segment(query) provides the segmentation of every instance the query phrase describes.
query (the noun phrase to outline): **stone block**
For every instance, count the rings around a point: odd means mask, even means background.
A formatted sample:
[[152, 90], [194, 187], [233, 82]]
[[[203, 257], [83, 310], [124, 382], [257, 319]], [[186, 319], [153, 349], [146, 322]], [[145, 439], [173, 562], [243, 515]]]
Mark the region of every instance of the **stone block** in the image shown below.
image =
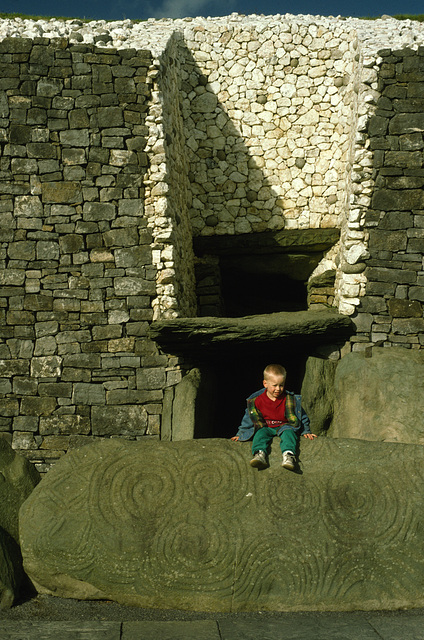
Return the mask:
[[38, 392], [40, 396], [48, 396], [64, 398], [70, 398], [72, 391], [72, 386], [70, 383], [60, 382], [50, 382], [46, 383], [38, 383]]
[[31, 127], [24, 125], [13, 125], [13, 123], [10, 127], [10, 142], [17, 144], [25, 144], [31, 141]]
[[419, 151], [388, 151], [385, 153], [384, 164], [385, 167], [399, 167], [407, 169], [418, 168], [416, 167], [422, 168], [422, 153]]
[[[424, 444], [424, 428], [421, 417], [424, 409], [424, 398], [421, 392], [421, 382], [424, 371], [424, 352], [396, 347], [383, 348], [379, 347], [370, 351], [372, 358], [357, 352], [348, 354], [342, 358], [337, 367], [334, 386], [335, 409], [333, 422], [329, 431], [330, 437], [353, 438], [368, 440]], [[406, 322], [405, 334], [414, 333], [411, 323], [416, 322], [424, 328], [424, 321], [420, 319], [393, 319], [393, 325]]]
[[58, 377], [61, 373], [62, 359], [60, 356], [51, 355], [47, 356], [43, 356], [37, 357], [32, 358], [31, 363], [31, 375], [36, 378], [47, 378]]
[[424, 130], [424, 114], [420, 113], [413, 114], [407, 113], [401, 113], [397, 114], [391, 118], [389, 126], [389, 134], [393, 135], [402, 134], [408, 134], [414, 131], [419, 130]]
[[152, 249], [148, 246], [137, 246], [121, 249], [115, 249], [115, 256], [116, 266], [119, 268], [128, 268], [144, 266], [152, 263]]
[[46, 416], [51, 415], [55, 411], [57, 407], [57, 403], [55, 398], [32, 396], [24, 396], [21, 401], [20, 413], [23, 415], [34, 416]]
[[51, 451], [67, 451], [69, 445], [69, 441], [70, 435], [54, 435], [52, 436], [47, 436], [43, 438], [41, 444], [39, 448], [44, 450], [47, 449]]
[[[107, 440], [72, 451], [61, 458], [41, 481], [19, 511], [24, 567], [39, 592], [76, 599], [112, 599], [124, 605], [217, 612], [399, 609], [424, 605], [423, 446], [326, 438], [313, 441], [302, 440], [300, 451], [301, 474], [281, 468], [279, 446], [273, 446], [268, 469], [258, 472], [249, 466], [250, 444], [206, 439], [178, 442], [130, 442]], [[282, 495], [296, 496], [296, 500], [282, 500]], [[258, 523], [266, 523], [266, 537]]]
[[107, 340], [121, 338], [122, 334], [122, 327], [119, 325], [107, 325], [105, 326], [97, 326], [93, 327], [92, 333], [93, 337], [93, 340]]
[[82, 108], [77, 108], [79, 109], [74, 109], [70, 111], [69, 116], [69, 124], [71, 130], [89, 128], [89, 124], [90, 124], [88, 115], [87, 110]]
[[105, 242], [106, 247], [113, 247], [111, 246], [124, 247], [136, 246], [139, 244], [139, 240], [138, 231], [136, 227], [129, 227], [131, 228], [114, 229], [103, 234], [104, 244]]
[[73, 403], [79, 405], [104, 405], [106, 399], [104, 386], [100, 384], [75, 383], [73, 393]]
[[408, 212], [403, 212], [397, 211], [395, 212], [390, 212], [386, 213], [378, 225], [379, 229], [389, 230], [408, 229], [413, 227], [413, 215]]
[[13, 431], [29, 431], [34, 433], [38, 432], [39, 424], [39, 418], [36, 416], [23, 416], [17, 415], [13, 421]]
[[405, 269], [401, 269], [386, 267], [368, 267], [365, 274], [370, 281], [384, 282], [402, 284], [415, 284], [417, 277], [416, 272]]
[[[417, 301], [411, 301], [415, 299], [411, 296], [411, 300], [409, 300], [394, 298], [388, 301], [388, 307], [390, 315], [394, 317], [414, 317], [418, 318], [422, 317], [423, 313], [422, 305]], [[424, 300], [424, 288], [415, 287], [415, 289], [422, 289], [422, 296], [421, 300]]]
[[40, 476], [33, 465], [23, 457], [14, 452], [4, 437], [0, 437], [0, 472], [2, 480], [0, 484], [0, 609], [10, 608], [19, 592], [23, 577], [22, 560], [19, 547], [19, 528], [18, 515], [20, 506], [26, 499], [40, 480]]
[[119, 107], [113, 106], [108, 107], [101, 107], [97, 110], [97, 114], [98, 126], [102, 128], [121, 127], [124, 123], [123, 116], [123, 110]]
[[415, 189], [406, 190], [384, 189], [379, 189], [374, 192], [372, 199], [372, 208], [374, 209], [388, 211], [401, 211], [419, 209], [424, 209], [424, 191]]
[[52, 310], [53, 306], [53, 297], [40, 294], [26, 294], [24, 302], [24, 308], [31, 311], [48, 311]]
[[33, 325], [35, 321], [34, 313], [27, 311], [22, 310], [18, 311], [13, 310], [7, 312], [6, 317], [7, 324], [14, 326], [21, 325], [25, 326], [26, 325]]
[[19, 401], [15, 398], [0, 398], [0, 416], [5, 417], [11, 417], [19, 415]]
[[37, 243], [37, 260], [59, 260], [59, 243], [52, 240], [39, 240]]
[[137, 371], [137, 388], [145, 390], [156, 389], [162, 389], [166, 384], [166, 375], [165, 368], [142, 368]]
[[59, 135], [61, 144], [65, 146], [80, 148], [84, 148], [89, 146], [89, 129], [75, 129], [73, 130], [68, 130], [60, 131]]
[[41, 143], [33, 142], [27, 144], [28, 156], [29, 158], [44, 159], [57, 159], [57, 148], [53, 144], [40, 142]]
[[66, 234], [60, 238], [59, 243], [61, 253], [77, 253], [84, 249], [84, 237], [79, 234]]
[[142, 278], [124, 277], [118, 277], [114, 279], [115, 292], [117, 296], [137, 296], [145, 294], [155, 295], [156, 291], [156, 287], [154, 282], [146, 280]]
[[395, 318], [393, 321], [392, 328], [393, 334], [404, 335], [408, 335], [419, 334], [424, 332], [424, 318]]
[[46, 182], [42, 184], [42, 201], [45, 203], [51, 203], [76, 204], [82, 202], [82, 193], [80, 184], [77, 182], [69, 182], [64, 181], [60, 182]]
[[376, 116], [371, 117], [368, 126], [368, 133], [370, 137], [379, 136], [385, 136], [388, 127], [389, 119], [380, 116]]
[[18, 395], [37, 395], [38, 383], [34, 378], [17, 377], [17, 375], [13, 380], [13, 392]]
[[409, 296], [410, 300], [414, 300], [422, 302], [424, 302], [424, 287], [422, 286], [411, 286], [409, 290]]
[[79, 415], [59, 415], [55, 414], [50, 416], [41, 416], [39, 423], [40, 434], [44, 436], [49, 435], [86, 435], [90, 433], [90, 420], [88, 417]]
[[191, 110], [195, 113], [210, 113], [214, 111], [218, 103], [217, 97], [211, 92], [206, 92], [201, 94], [194, 98], [191, 102]]
[[116, 215], [116, 206], [110, 203], [90, 202], [85, 202], [83, 209], [83, 217], [85, 221], [92, 222], [98, 222], [104, 220], [113, 220]]
[[[25, 280], [25, 269], [8, 269], [0, 272], [0, 284], [5, 285], [20, 286], [24, 284]], [[5, 240], [4, 238], [1, 239]]]
[[101, 364], [101, 359], [99, 355], [95, 354], [71, 354], [64, 356], [63, 361], [63, 367], [74, 367], [92, 369], [96, 369], [100, 368]]
[[62, 151], [62, 158], [65, 165], [75, 165], [84, 164], [86, 161], [86, 153], [84, 149], [68, 149], [64, 148]]
[[126, 405], [114, 406], [109, 405], [102, 407], [93, 407], [92, 412], [92, 431], [93, 435], [102, 436], [110, 436], [115, 435], [130, 436], [143, 435], [146, 433], [148, 422], [148, 417], [146, 409], [142, 406], [138, 405]]
[[409, 238], [407, 247], [407, 251], [410, 253], [424, 254], [424, 238]]
[[26, 196], [17, 196], [15, 202], [14, 215], [20, 217], [26, 217], [30, 218], [37, 217], [41, 217], [43, 214], [43, 206], [38, 196]]
[[8, 378], [12, 378], [14, 376], [24, 376], [28, 375], [29, 371], [29, 361], [22, 359], [0, 359], [0, 377]]
[[125, 337], [123, 338], [113, 339], [109, 341], [107, 349], [109, 353], [113, 353], [126, 352], [133, 353], [135, 345], [135, 341], [134, 337]]
[[401, 251], [406, 249], [408, 240], [406, 232], [402, 230], [396, 231], [394, 230], [386, 231], [378, 229], [370, 229], [369, 244], [370, 251], [378, 250], [397, 251]]

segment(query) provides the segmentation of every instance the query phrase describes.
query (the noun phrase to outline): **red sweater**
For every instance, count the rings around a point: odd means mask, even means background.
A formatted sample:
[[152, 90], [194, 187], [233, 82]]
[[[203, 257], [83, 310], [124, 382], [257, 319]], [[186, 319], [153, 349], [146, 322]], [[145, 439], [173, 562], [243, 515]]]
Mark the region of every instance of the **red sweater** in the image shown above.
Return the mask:
[[282, 397], [274, 401], [268, 398], [266, 391], [255, 398], [255, 406], [261, 413], [266, 422], [268, 427], [277, 428], [288, 422], [285, 415], [286, 403], [286, 394], [284, 393]]

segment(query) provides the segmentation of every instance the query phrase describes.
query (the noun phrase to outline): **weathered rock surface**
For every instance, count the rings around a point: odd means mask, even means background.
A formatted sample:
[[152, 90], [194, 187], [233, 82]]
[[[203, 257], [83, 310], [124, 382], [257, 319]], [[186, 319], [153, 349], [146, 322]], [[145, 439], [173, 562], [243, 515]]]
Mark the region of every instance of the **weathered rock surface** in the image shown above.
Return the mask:
[[279, 447], [274, 443], [269, 469], [259, 472], [249, 467], [250, 444], [215, 439], [180, 442], [128, 442], [109, 440], [77, 450], [63, 457], [43, 479], [21, 509], [21, 541], [25, 568], [40, 592], [79, 599], [104, 597], [129, 605], [223, 611], [385, 609], [424, 605], [424, 446], [322, 438], [314, 441], [302, 440], [299, 474], [281, 468]]
[[401, 348], [374, 348], [365, 353], [353, 352], [343, 357], [337, 367], [334, 384], [334, 418], [328, 434], [333, 437], [352, 438], [383, 441], [424, 444], [424, 396], [422, 390], [424, 375], [424, 355], [422, 351], [408, 350]]
[[306, 362], [305, 373], [303, 380], [301, 392], [302, 398], [302, 404], [310, 420], [311, 427], [311, 431], [316, 434], [326, 433], [329, 428], [333, 418], [334, 404], [334, 378], [338, 362], [314, 357], [309, 357]]
[[180, 318], [153, 322], [150, 328], [150, 335], [165, 349], [172, 353], [192, 354], [197, 356], [216, 355], [230, 346], [239, 345], [244, 349], [249, 345], [249, 349], [260, 348], [264, 345], [287, 344], [292, 348], [297, 344], [303, 347], [308, 344], [318, 345], [330, 341], [342, 341], [352, 334], [354, 330], [352, 321], [347, 317], [330, 310], [317, 312], [311, 311], [287, 312], [231, 318], [204, 317], [198, 318]]
[[22, 561], [17, 552], [13, 542], [3, 529], [0, 529], [0, 610], [8, 609], [12, 606], [20, 584], [22, 579]]
[[20, 506], [30, 494], [41, 477], [34, 467], [24, 458], [16, 453], [7, 442], [5, 438], [0, 438], [0, 609], [12, 606], [15, 597], [18, 591], [23, 576], [21, 555], [19, 547], [19, 534], [18, 515]]

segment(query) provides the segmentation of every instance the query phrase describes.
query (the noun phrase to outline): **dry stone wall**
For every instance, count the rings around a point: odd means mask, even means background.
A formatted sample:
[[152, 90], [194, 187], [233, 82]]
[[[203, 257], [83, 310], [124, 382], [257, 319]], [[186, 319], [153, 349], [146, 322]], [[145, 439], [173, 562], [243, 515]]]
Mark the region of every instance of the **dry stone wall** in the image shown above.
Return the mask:
[[144, 179], [148, 166], [145, 149], [148, 127], [146, 123], [147, 103], [151, 94], [151, 53], [143, 50], [106, 51], [83, 45], [68, 46], [68, 42], [43, 39], [9, 39], [0, 43], [2, 74], [1, 124], [2, 128], [1, 238], [2, 242], [1, 301], [1, 375], [2, 405], [1, 430], [12, 435], [12, 445], [40, 463], [56, 458], [76, 440], [81, 443], [87, 437], [119, 435], [131, 437], [158, 433], [162, 388], [166, 380], [164, 357], [157, 359], [155, 346], [145, 337], [152, 314], [152, 300], [156, 292], [156, 271], [152, 259], [152, 232], [144, 211]]
[[[194, 237], [242, 236], [267, 231], [340, 230], [340, 241], [323, 258], [311, 276], [310, 283], [335, 281], [322, 298], [355, 321], [358, 331], [344, 350], [362, 350], [375, 343], [421, 348], [423, 341], [422, 185], [424, 180], [422, 102], [424, 27], [417, 23], [382, 20], [372, 22], [310, 16], [230, 16], [222, 18], [110, 23], [5, 20], [0, 22], [0, 431], [43, 470], [70, 447], [88, 439], [119, 436], [131, 439], [160, 436], [164, 394], [181, 380], [186, 365], [171, 354], [162, 353], [148, 336], [151, 320], [196, 316]], [[204, 270], [219, 277], [219, 265], [212, 261]], [[319, 301], [319, 289], [310, 288], [309, 301]]]
[[374, 96], [375, 109], [363, 127], [370, 160], [367, 172], [372, 174], [374, 185], [372, 197], [365, 210], [364, 228], [369, 237], [369, 252], [364, 275], [366, 290], [358, 308], [356, 346], [379, 343], [384, 345], [420, 348], [424, 345], [424, 322], [423, 318], [424, 284], [423, 260], [424, 246], [424, 136], [424, 47], [415, 50], [408, 48], [398, 50], [384, 49], [379, 52], [378, 90]]

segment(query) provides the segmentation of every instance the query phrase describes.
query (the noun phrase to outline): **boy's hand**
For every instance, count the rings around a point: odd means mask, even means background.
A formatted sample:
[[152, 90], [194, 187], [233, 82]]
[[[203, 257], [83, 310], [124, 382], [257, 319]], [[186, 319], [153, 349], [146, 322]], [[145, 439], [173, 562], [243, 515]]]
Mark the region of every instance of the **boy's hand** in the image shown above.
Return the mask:
[[304, 437], [309, 439], [312, 440], [313, 440], [313, 439], [318, 437], [317, 435], [310, 433], [306, 433], [308, 434], [303, 434]]
[[231, 440], [234, 441], [238, 441], [239, 439], [239, 437], [238, 436], [235, 436], [231, 437]]

